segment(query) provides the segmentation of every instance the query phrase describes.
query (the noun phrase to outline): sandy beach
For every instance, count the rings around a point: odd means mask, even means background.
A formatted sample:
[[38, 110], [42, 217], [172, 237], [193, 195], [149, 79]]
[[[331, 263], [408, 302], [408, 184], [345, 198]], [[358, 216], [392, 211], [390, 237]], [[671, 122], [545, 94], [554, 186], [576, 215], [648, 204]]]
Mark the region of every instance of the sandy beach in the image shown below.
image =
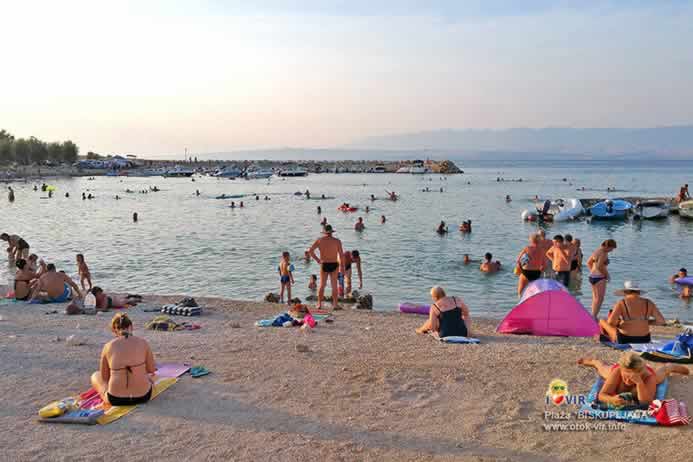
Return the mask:
[[[254, 322], [282, 311], [278, 305], [217, 299], [197, 299], [205, 309], [204, 316], [191, 319], [203, 326], [198, 331], [158, 332], [143, 330], [143, 324], [155, 315], [142, 310], [180, 297], [146, 297], [144, 304], [129, 310], [137, 333], [150, 341], [157, 361], [204, 364], [213, 374], [196, 380], [185, 374], [169, 391], [125, 417], [107, 426], [81, 426], [37, 423], [37, 410], [49, 402], [87, 389], [89, 374], [96, 369], [102, 345], [112, 338], [108, 326], [112, 312], [91, 316], [63, 316], [63, 305], [0, 304], [0, 390], [0, 442], [5, 460], [88, 460], [119, 456], [132, 460], [466, 460], [672, 460], [681, 456], [691, 440], [690, 428], [647, 427], [629, 424], [620, 432], [549, 432], [544, 430], [545, 394], [550, 380], [558, 377], [568, 382], [570, 393], [586, 393], [595, 379], [594, 372], [574, 365], [579, 356], [592, 356], [614, 362], [620, 353], [585, 339], [497, 335], [494, 331], [497, 321], [474, 319], [473, 335], [481, 339], [482, 345], [446, 345], [413, 332], [423, 319], [413, 315], [346, 310], [335, 313], [333, 324], [322, 323], [308, 334], [297, 328], [256, 328]], [[693, 384], [690, 378], [677, 376], [672, 379], [669, 395], [693, 403]], [[672, 337], [679, 329], [657, 328], [654, 335]], [[74, 334], [87, 345], [69, 346], [64, 338]], [[297, 345], [307, 345], [309, 352], [297, 352]]]

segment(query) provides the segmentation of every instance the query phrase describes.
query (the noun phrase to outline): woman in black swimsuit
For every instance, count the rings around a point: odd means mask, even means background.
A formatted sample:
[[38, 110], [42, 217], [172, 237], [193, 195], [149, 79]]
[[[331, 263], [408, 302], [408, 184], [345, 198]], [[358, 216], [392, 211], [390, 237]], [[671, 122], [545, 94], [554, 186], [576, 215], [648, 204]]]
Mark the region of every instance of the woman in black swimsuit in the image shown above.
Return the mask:
[[443, 288], [435, 285], [431, 290], [431, 297], [434, 302], [430, 308], [428, 320], [420, 327], [415, 331], [419, 334], [424, 334], [430, 332], [437, 334], [439, 337], [458, 336], [466, 337], [470, 336], [471, 319], [468, 307], [459, 299], [455, 297], [447, 297]]
[[622, 295], [623, 299], [619, 300], [609, 313], [608, 319], [599, 321], [602, 337], [619, 344], [646, 343], [651, 342], [650, 329], [650, 324], [665, 325], [665, 319], [652, 300], [641, 297], [642, 291], [634, 281], [625, 281], [623, 290], [616, 291], [615, 295]]
[[131, 405], [147, 402], [151, 397], [154, 375], [156, 370], [152, 352], [147, 342], [143, 339], [132, 335], [133, 329], [132, 323], [126, 313], [119, 313], [112, 319], [111, 327], [116, 338], [105, 345], [101, 355], [100, 370], [92, 374], [91, 379], [92, 384], [99, 393], [104, 401], [114, 406]]
[[29, 270], [26, 260], [20, 258], [16, 263], [17, 269], [14, 282], [14, 287], [15, 299], [18, 301], [25, 301], [29, 299], [31, 294], [31, 289], [30, 285], [31, 281], [37, 278], [37, 274]]

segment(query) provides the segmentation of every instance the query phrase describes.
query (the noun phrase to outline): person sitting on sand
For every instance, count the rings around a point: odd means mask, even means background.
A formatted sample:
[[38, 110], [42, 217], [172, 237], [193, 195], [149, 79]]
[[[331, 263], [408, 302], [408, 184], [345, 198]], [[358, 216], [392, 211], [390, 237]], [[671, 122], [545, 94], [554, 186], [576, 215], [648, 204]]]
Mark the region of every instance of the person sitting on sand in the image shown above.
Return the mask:
[[31, 253], [26, 261], [26, 269], [32, 272], [37, 272], [39, 269], [38, 257], [37, 255], [32, 253], [32, 255]]
[[471, 335], [471, 319], [468, 307], [462, 301], [455, 297], [448, 297], [442, 287], [438, 286], [434, 286], [430, 291], [431, 297], [434, 303], [430, 307], [428, 320], [420, 327], [416, 329], [416, 333], [421, 334], [432, 332], [440, 337], [455, 336], [467, 337]]
[[94, 296], [96, 300], [96, 309], [99, 311], [106, 311], [112, 308], [126, 308], [131, 306], [135, 306], [142, 301], [142, 297], [138, 295], [127, 294], [126, 296], [109, 296], [99, 286], [94, 286], [90, 291]]
[[609, 264], [608, 254], [612, 251], [617, 248], [617, 243], [612, 239], [606, 239], [600, 246], [590, 257], [587, 262], [587, 265], [590, 270], [589, 280], [592, 290], [592, 316], [596, 319], [603, 303], [606, 291], [606, 286], [610, 276], [607, 268]]
[[624, 281], [624, 290], [618, 290], [614, 294], [624, 296], [613, 307], [608, 316], [607, 320], [599, 320], [601, 334], [606, 337], [612, 342], [621, 344], [646, 343], [651, 342], [650, 324], [665, 325], [666, 321], [654, 302], [640, 295], [645, 292], [634, 281]]
[[[691, 298], [691, 289], [692, 289], [691, 285], [685, 285], [677, 285], [676, 289], [680, 289], [680, 298]], [[686, 268], [680, 268], [680, 270], [669, 278], [669, 282], [674, 285], [677, 279], [684, 278], [688, 276]]]
[[359, 232], [364, 230], [365, 228], [365, 226], [363, 222], [363, 218], [361, 217], [360, 216], [354, 226], [354, 230]]
[[40, 276], [31, 296], [32, 300], [41, 303], [63, 303], [68, 301], [74, 297], [79, 298], [83, 298], [79, 288], [72, 279], [62, 272], [57, 272], [54, 264], [48, 264], [46, 267], [46, 272]]
[[[315, 241], [309, 250], [310, 255], [321, 266], [320, 275], [320, 283], [318, 293], [317, 309], [321, 309], [324, 296], [324, 291], [329, 277], [332, 291], [332, 301], [333, 309], [340, 309], [338, 302], [338, 271], [344, 258], [342, 244], [340, 240], [333, 237], [334, 230], [331, 225], [326, 224], [323, 229], [323, 236]], [[319, 251], [319, 257], [315, 252]]]
[[492, 261], [493, 257], [492, 254], [487, 252], [484, 257], [485, 261], [481, 263], [480, 267], [480, 271], [486, 273], [496, 273], [501, 269], [501, 265], [500, 261]]
[[443, 221], [441, 221], [436, 230], [436, 231], [439, 235], [443, 235], [449, 232], [445, 222]]
[[531, 282], [540, 278], [543, 270], [546, 257], [543, 249], [540, 245], [540, 236], [537, 232], [529, 235], [529, 245], [521, 251], [517, 258], [517, 266], [520, 272], [517, 291], [519, 298], [527, 285]]
[[26, 260], [20, 258], [16, 263], [17, 270], [15, 274], [14, 287], [15, 300], [20, 301], [24, 301], [28, 300], [31, 294], [31, 282], [38, 277], [36, 273], [31, 270]]
[[93, 373], [91, 377], [91, 384], [101, 396], [104, 402], [114, 406], [122, 406], [139, 404], [148, 402], [151, 398], [156, 369], [152, 351], [146, 340], [133, 335], [133, 325], [126, 313], [116, 313], [111, 322], [111, 329], [116, 338], [107, 343], [102, 350], [99, 371]]
[[630, 351], [622, 354], [617, 364], [610, 365], [596, 359], [582, 358], [577, 361], [579, 365], [594, 368], [604, 382], [598, 394], [598, 402], [617, 408], [630, 405], [641, 406], [647, 406], [655, 399], [657, 385], [661, 383], [670, 375], [674, 373], [685, 375], [689, 375], [689, 370], [685, 365], [666, 364], [655, 369], [646, 364], [645, 360], [637, 353]]

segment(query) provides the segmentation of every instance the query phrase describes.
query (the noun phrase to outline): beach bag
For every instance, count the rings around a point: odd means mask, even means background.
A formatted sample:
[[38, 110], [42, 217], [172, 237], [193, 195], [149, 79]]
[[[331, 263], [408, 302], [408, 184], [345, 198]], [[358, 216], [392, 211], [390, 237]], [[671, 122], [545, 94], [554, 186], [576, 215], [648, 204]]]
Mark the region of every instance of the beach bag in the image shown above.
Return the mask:
[[690, 422], [690, 417], [688, 414], [686, 403], [671, 399], [667, 399], [665, 400], [655, 400], [649, 405], [648, 413], [656, 419], [658, 424], [664, 426], [677, 426], [688, 425]]

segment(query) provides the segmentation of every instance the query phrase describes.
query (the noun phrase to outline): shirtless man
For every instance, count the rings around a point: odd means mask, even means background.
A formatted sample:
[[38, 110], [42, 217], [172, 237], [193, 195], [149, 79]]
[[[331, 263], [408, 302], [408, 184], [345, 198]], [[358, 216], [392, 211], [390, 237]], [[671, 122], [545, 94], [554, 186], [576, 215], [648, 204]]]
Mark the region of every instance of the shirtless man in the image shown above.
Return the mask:
[[15, 261], [21, 259], [28, 259], [30, 246], [24, 239], [17, 235], [10, 235], [6, 233], [2, 233], [0, 236], [0, 240], [8, 242], [8, 247], [7, 251], [8, 255], [8, 259], [10, 262]]
[[357, 272], [359, 280], [359, 289], [363, 289], [363, 277], [360, 254], [358, 250], [354, 250], [345, 252], [344, 251], [341, 271], [344, 276], [346, 288], [345, 294], [351, 294], [352, 290], [352, 264], [356, 265]]
[[[309, 250], [311, 257], [321, 266], [320, 271], [320, 283], [318, 293], [318, 300], [316, 308], [321, 309], [324, 296], [324, 291], [329, 276], [332, 292], [332, 301], [333, 309], [339, 309], [338, 304], [338, 270], [344, 259], [342, 244], [340, 240], [333, 237], [333, 229], [331, 225], [326, 224], [322, 232], [323, 236], [315, 241]], [[314, 251], [319, 250], [319, 257]]]
[[[46, 272], [39, 277], [38, 282], [32, 295], [32, 301], [36, 300], [40, 302], [51, 303], [63, 303], [68, 301], [72, 298], [71, 296], [73, 293], [78, 299], [83, 297], [76, 283], [65, 274], [61, 272], [57, 272], [54, 264], [48, 264], [46, 267]], [[70, 288], [72, 288], [72, 294], [71, 293]]]

